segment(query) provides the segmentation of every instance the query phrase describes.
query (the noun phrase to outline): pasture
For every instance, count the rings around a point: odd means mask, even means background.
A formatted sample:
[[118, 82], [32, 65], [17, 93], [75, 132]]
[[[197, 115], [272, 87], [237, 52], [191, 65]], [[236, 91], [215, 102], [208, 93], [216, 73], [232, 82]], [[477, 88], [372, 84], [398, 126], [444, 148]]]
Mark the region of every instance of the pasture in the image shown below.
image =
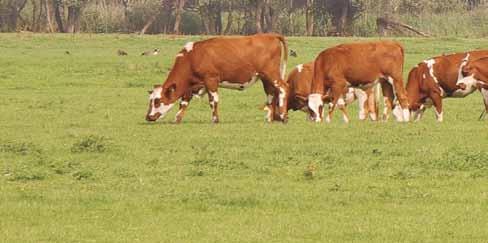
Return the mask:
[[[213, 126], [207, 98], [193, 99], [181, 125], [172, 124], [176, 108], [164, 120], [151, 124], [144, 121], [148, 100], [147, 91], [154, 84], [163, 82], [177, 52], [188, 40], [198, 40], [205, 37], [186, 37], [121, 35], [1, 34], [0, 39], [0, 241], [9, 242], [341, 242], [345, 241], [376, 242], [482, 242], [488, 238], [488, 121], [477, 121], [483, 107], [481, 95], [476, 93], [464, 99], [445, 99], [444, 123], [436, 123], [432, 109], [427, 110], [423, 122], [404, 124], [392, 122], [358, 122], [356, 104], [348, 108], [353, 122], [344, 125], [337, 111], [332, 124], [316, 124], [305, 121], [305, 113], [291, 111], [289, 124], [266, 124], [261, 106], [266, 98], [260, 83], [243, 92], [220, 89], [220, 124]], [[406, 48], [405, 78], [411, 67], [426, 58], [442, 54], [488, 47], [486, 40], [454, 39], [405, 39], [398, 39]], [[366, 39], [344, 38], [295, 38], [288, 38], [290, 48], [297, 51], [298, 58], [289, 58], [288, 71], [297, 64], [311, 61], [323, 49], [340, 43]], [[139, 53], [161, 47], [161, 55], [145, 57]], [[118, 48], [127, 51], [129, 56], [117, 56]]]

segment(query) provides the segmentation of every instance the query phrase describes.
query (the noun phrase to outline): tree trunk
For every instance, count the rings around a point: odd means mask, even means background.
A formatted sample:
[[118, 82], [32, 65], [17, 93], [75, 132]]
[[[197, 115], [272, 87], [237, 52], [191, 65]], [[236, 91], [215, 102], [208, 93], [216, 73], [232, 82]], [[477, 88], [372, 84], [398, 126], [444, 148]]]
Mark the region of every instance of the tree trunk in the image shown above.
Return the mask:
[[81, 6], [75, 5], [71, 5], [73, 6], [68, 6], [68, 16], [67, 23], [66, 27], [65, 32], [70, 33], [74, 33], [79, 32], [80, 26], [81, 10]]
[[180, 33], [180, 29], [181, 17], [185, 3], [186, 0], [176, 0], [175, 17], [175, 22], [173, 30], [175, 34], [179, 35]]
[[263, 13], [264, 18], [263, 19], [265, 23], [265, 32], [272, 32], [273, 30], [273, 10], [271, 5], [270, 0], [265, 0], [264, 9], [264, 15]]
[[65, 31], [63, 23], [63, 19], [61, 15], [60, 8], [60, 0], [52, 0], [52, 2], [54, 10], [54, 14], [56, 22], [58, 27], [58, 31], [64, 33]]
[[255, 15], [256, 27], [256, 31], [257, 33], [261, 33], [263, 32], [262, 23], [262, 19], [264, 4], [263, 0], [257, 0], [256, 12]]
[[349, 8], [350, 4], [350, 0], [346, 0], [342, 8], [341, 15], [340, 13], [339, 19], [337, 25], [337, 32], [342, 36], [344, 36], [346, 32], [346, 27], [348, 22]]
[[53, 33], [55, 31], [54, 28], [52, 21], [52, 5], [49, 4], [49, 1], [43, 0], [45, 8], [46, 16], [48, 27], [49, 32]]
[[306, 11], [306, 35], [308, 36], [312, 36], [313, 34], [314, 29], [313, 12], [313, 0], [307, 0]]
[[233, 23], [233, 15], [232, 15], [233, 13], [231, 9], [229, 9], [227, 18], [227, 22], [224, 32], [225, 35], [228, 35], [230, 33]]

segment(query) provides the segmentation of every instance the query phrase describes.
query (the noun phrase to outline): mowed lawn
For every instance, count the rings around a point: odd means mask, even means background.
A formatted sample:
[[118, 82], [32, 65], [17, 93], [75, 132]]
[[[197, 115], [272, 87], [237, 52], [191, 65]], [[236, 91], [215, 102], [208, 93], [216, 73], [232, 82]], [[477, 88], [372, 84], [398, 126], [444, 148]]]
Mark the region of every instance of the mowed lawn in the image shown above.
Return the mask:
[[[481, 95], [476, 93], [464, 99], [445, 100], [445, 123], [436, 123], [432, 108], [421, 123], [358, 122], [356, 104], [348, 109], [354, 118], [350, 124], [344, 124], [337, 113], [332, 124], [314, 124], [306, 121], [304, 113], [291, 112], [289, 124], [266, 124], [261, 109], [265, 96], [260, 82], [245, 92], [220, 89], [221, 123], [213, 126], [207, 98], [193, 100], [182, 125], [172, 124], [176, 108], [163, 120], [151, 125], [144, 120], [148, 100], [147, 91], [152, 85], [163, 82], [176, 54], [187, 41], [199, 40], [206, 37], [186, 37], [119, 35], [55, 35], [1, 34], [0, 39], [0, 242], [7, 242], [386, 242], [485, 242], [488, 238], [488, 121], [477, 121], [484, 108]], [[406, 48], [405, 78], [411, 67], [429, 57], [451, 52], [488, 48], [487, 40], [449, 39], [408, 39], [399, 39]], [[375, 39], [335, 38], [288, 38], [290, 48], [297, 51], [298, 57], [289, 59], [288, 71], [297, 64], [312, 61], [321, 50], [340, 43]], [[161, 55], [142, 57], [140, 52], [161, 47]], [[118, 48], [127, 51], [130, 56], [117, 56]]]

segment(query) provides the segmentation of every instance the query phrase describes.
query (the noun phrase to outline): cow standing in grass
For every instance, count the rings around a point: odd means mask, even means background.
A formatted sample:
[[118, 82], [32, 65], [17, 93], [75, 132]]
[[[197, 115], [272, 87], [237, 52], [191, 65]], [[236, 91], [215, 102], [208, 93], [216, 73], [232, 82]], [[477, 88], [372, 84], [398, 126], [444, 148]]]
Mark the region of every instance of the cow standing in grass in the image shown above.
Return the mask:
[[288, 50], [283, 36], [274, 34], [259, 34], [245, 37], [221, 37], [195, 42], [187, 43], [184, 47], [176, 56], [175, 63], [163, 85], [157, 85], [150, 93], [149, 109], [146, 116], [146, 120], [155, 121], [167, 114], [177, 100], [181, 99], [180, 108], [176, 120], [181, 121], [182, 115], [187, 107], [193, 93], [198, 92], [207, 92], [212, 112], [212, 122], [219, 123], [218, 105], [219, 101], [218, 87], [240, 90], [244, 90], [255, 83], [258, 79], [262, 80], [267, 99], [267, 106], [269, 110], [267, 117], [268, 121], [273, 122], [275, 103], [279, 110], [279, 120], [287, 122], [287, 103], [288, 89], [284, 79]]
[[[442, 99], [450, 97], [455, 98], [462, 98], [472, 93], [478, 89], [477, 80], [473, 78], [469, 71], [463, 72], [463, 68], [470, 67], [466, 65], [471, 61], [477, 60], [484, 57], [488, 57], [488, 51], [471, 51], [473, 52], [460, 53], [435, 57], [427, 60], [419, 64], [411, 70], [408, 77], [407, 86], [408, 98], [411, 112], [414, 120], [419, 121], [427, 107], [434, 106], [436, 118], [439, 122], [443, 122], [443, 108]], [[481, 89], [484, 96], [486, 109], [488, 112], [486, 89]], [[393, 113], [397, 120], [402, 120], [402, 117], [399, 116], [400, 112], [396, 109]], [[476, 65], [470, 65], [474, 68]]]
[[[312, 82], [314, 71], [314, 62], [303, 64], [301, 64], [292, 70], [288, 76], [287, 81], [289, 89], [288, 108], [291, 110], [301, 110], [309, 113], [309, 118], [314, 117], [308, 107], [308, 96], [310, 95], [312, 88]], [[377, 103], [375, 98], [376, 96], [374, 91], [376, 86], [374, 87], [369, 87], [365, 90], [358, 88], [349, 88], [343, 98], [344, 104], [338, 105], [343, 114], [343, 118], [345, 122], [349, 122], [349, 117], [346, 110], [346, 106], [352, 103], [357, 99], [359, 103], [359, 120], [366, 120], [369, 114], [371, 120], [376, 121], [377, 119]], [[331, 101], [328, 93], [323, 98], [323, 103], [328, 103]]]
[[313, 119], [318, 122], [322, 121], [323, 107], [323, 96], [330, 91], [332, 102], [327, 116], [326, 121], [330, 122], [334, 110], [337, 105], [344, 104], [342, 97], [349, 87], [357, 87], [366, 89], [380, 83], [382, 88], [386, 107], [384, 112], [386, 116], [392, 107], [395, 93], [400, 103], [404, 122], [409, 120], [409, 115], [407, 95], [404, 87], [402, 78], [404, 58], [404, 49], [398, 42], [390, 41], [374, 42], [344, 44], [324, 50], [315, 60], [315, 67], [311, 93], [308, 97], [308, 105], [313, 114]]

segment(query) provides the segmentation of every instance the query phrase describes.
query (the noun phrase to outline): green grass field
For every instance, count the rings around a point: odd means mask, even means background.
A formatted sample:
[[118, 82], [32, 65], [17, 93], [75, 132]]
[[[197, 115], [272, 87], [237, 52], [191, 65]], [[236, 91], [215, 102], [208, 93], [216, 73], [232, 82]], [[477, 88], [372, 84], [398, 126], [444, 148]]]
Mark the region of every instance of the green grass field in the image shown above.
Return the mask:
[[[358, 122], [355, 104], [349, 109], [354, 118], [350, 124], [343, 124], [338, 112], [332, 124], [315, 124], [307, 122], [303, 113], [291, 113], [289, 125], [264, 123], [264, 112], [259, 108], [266, 99], [260, 83], [245, 92], [220, 90], [221, 123], [213, 126], [207, 99], [194, 99], [182, 125], [172, 124], [176, 108], [165, 120], [152, 124], [144, 122], [148, 96], [146, 92], [154, 84], [163, 82], [176, 54], [187, 41], [204, 37], [181, 37], [174, 39], [162, 36], [110, 35], [51, 35], [1, 34], [0, 39], [0, 242], [344, 242], [487, 242], [488, 235], [488, 121], [477, 121], [484, 106], [479, 92], [464, 99], [445, 100], [445, 123], [435, 123], [433, 111], [429, 110], [422, 122], [410, 124]], [[440, 54], [488, 47], [487, 40], [449, 39], [397, 39], [404, 43], [407, 53], [405, 76], [412, 66], [426, 58]], [[289, 38], [289, 46], [298, 52], [298, 58], [290, 58], [288, 70], [296, 64], [311, 61], [321, 50], [339, 43], [369, 39], [315, 38]], [[160, 56], [140, 57], [142, 51], [158, 47], [163, 51]], [[128, 51], [129, 57], [119, 57], [116, 53], [119, 48]]]

